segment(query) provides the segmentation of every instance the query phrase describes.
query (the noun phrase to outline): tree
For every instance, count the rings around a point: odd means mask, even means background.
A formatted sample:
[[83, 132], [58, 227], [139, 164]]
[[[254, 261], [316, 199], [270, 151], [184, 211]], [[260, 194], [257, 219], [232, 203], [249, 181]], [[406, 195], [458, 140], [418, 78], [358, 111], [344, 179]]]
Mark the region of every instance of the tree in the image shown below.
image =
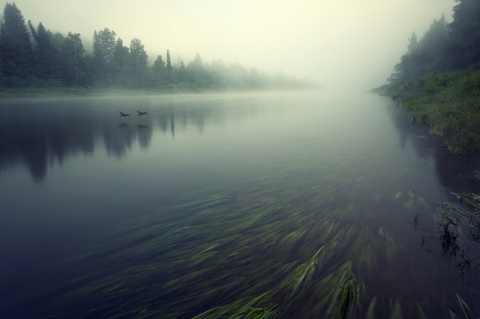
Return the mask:
[[139, 39], [136, 38], [131, 41], [130, 48], [130, 63], [132, 71], [132, 74], [135, 80], [137, 87], [141, 87], [147, 83], [145, 83], [147, 72], [148, 55], [146, 53], [143, 45]]
[[454, 70], [464, 68], [472, 65], [476, 65], [480, 64], [480, 1], [476, 0], [457, 0], [456, 6], [454, 7], [453, 20], [449, 25], [450, 31], [450, 42], [447, 49], [447, 56], [449, 63], [449, 68]]
[[443, 13], [439, 20], [434, 20], [430, 26], [429, 30], [425, 33], [419, 42], [417, 47], [417, 51], [421, 53], [426, 55], [428, 60], [427, 65], [424, 66], [426, 74], [443, 71], [445, 70], [445, 62], [444, 57], [449, 37], [448, 34], [448, 29], [446, 21]]
[[105, 28], [99, 32], [95, 31], [94, 33], [93, 42], [93, 53], [96, 66], [97, 70], [97, 75], [101, 82], [108, 84], [112, 84], [114, 72], [114, 67], [113, 58], [116, 42], [116, 33], [113, 31], [111, 31], [107, 28]]
[[183, 60], [180, 60], [180, 62], [178, 68], [178, 72], [177, 80], [180, 82], [186, 82], [187, 78], [187, 73]]
[[173, 70], [172, 65], [172, 60], [170, 58], [170, 52], [171, 51], [167, 50], [167, 74], [170, 74], [171, 75]]
[[1, 61], [0, 74], [7, 76], [19, 76], [24, 78], [32, 75], [32, 63], [33, 53], [30, 38], [24, 18], [22, 14], [15, 4], [6, 3], [4, 11], [0, 34], [0, 55]]
[[195, 85], [199, 87], [207, 87], [209, 82], [208, 75], [204, 67], [202, 59], [200, 55], [198, 54], [197, 53], [193, 61], [188, 65], [187, 70], [190, 82]]
[[130, 55], [129, 48], [123, 45], [123, 40], [119, 37], [114, 48], [113, 55], [113, 65], [115, 76], [115, 80], [116, 84], [123, 86], [128, 86], [129, 80], [129, 73], [130, 69], [129, 62]]
[[433, 21], [429, 29], [419, 41], [414, 31], [412, 34], [407, 47], [407, 51], [402, 57], [400, 62], [394, 68], [395, 71], [388, 80], [391, 83], [402, 81], [406, 81], [425, 76], [434, 72], [438, 72], [445, 69], [444, 54], [448, 39], [448, 30], [444, 15], [440, 19]]
[[64, 64], [64, 79], [67, 84], [79, 85], [82, 84], [85, 78], [85, 72], [83, 66], [83, 59], [85, 52], [79, 33], [73, 33], [69, 32], [67, 37], [64, 40], [62, 51], [62, 56]]
[[158, 87], [164, 83], [165, 82], [166, 74], [166, 70], [165, 63], [161, 55], [158, 55], [153, 64], [152, 69], [152, 79], [153, 85], [154, 87]]
[[417, 50], [425, 52], [431, 55], [438, 55], [442, 53], [445, 47], [446, 43], [448, 39], [448, 29], [444, 14], [442, 14], [441, 18], [432, 22], [429, 29], [422, 37], [417, 46]]
[[418, 41], [415, 33], [414, 31], [409, 39], [409, 43], [407, 49], [407, 54], [409, 54], [414, 53], [418, 45]]
[[28, 23], [33, 37], [35, 41], [34, 52], [35, 69], [34, 72], [40, 78], [45, 80], [61, 78], [60, 53], [61, 46], [55, 47], [52, 33], [45, 28], [41, 22], [36, 29], [34, 28], [30, 21]]

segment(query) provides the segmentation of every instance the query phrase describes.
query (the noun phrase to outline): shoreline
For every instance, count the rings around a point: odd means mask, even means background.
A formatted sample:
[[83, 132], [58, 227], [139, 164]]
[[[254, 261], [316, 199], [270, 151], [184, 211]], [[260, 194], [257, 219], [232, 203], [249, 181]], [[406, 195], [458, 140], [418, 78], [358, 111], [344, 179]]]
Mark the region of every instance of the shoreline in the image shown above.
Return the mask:
[[20, 88], [10, 89], [0, 88], [0, 99], [13, 98], [57, 97], [93, 97], [111, 95], [118, 95], [133, 96], [167, 94], [201, 94], [224, 93], [274, 92], [282, 91], [287, 92], [320, 90], [318, 88], [313, 88], [309, 87], [303, 88], [292, 88], [288, 89], [282, 88], [264, 88], [242, 89], [234, 89], [230, 88], [220, 89], [189, 89], [185, 88], [158, 90], [113, 88], [96, 88], [74, 87], [63, 87], [59, 88]]
[[442, 139], [442, 144], [450, 154], [465, 156], [480, 156], [480, 70], [464, 70], [456, 72], [434, 74], [427, 77], [406, 82], [385, 85], [371, 90], [370, 92], [392, 98], [399, 106], [412, 113], [412, 122], [428, 126], [431, 135]]

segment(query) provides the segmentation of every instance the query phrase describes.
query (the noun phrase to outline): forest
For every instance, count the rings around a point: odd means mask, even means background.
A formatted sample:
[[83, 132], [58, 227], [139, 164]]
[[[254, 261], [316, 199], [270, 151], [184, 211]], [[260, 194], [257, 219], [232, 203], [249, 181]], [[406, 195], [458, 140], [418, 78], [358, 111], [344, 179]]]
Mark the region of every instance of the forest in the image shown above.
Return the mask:
[[372, 91], [390, 96], [405, 108], [413, 113], [412, 121], [428, 126], [432, 135], [441, 139], [443, 144], [450, 153], [463, 155], [480, 153], [480, 0], [457, 0], [453, 10], [453, 19], [449, 24], [443, 16], [432, 22], [430, 27], [422, 37], [418, 38], [414, 31], [408, 41], [407, 50], [396, 65], [386, 85]]
[[182, 59], [173, 63], [170, 51], [166, 50], [166, 56], [158, 55], [150, 66], [147, 51], [139, 38], [132, 39], [128, 47], [114, 31], [107, 28], [93, 32], [93, 52], [87, 52], [79, 33], [69, 32], [65, 34], [48, 30], [42, 22], [35, 26], [30, 21], [26, 22], [19, 8], [13, 3], [6, 3], [0, 27], [0, 91], [18, 88], [60, 88], [64, 87], [137, 89], [159, 91], [185, 91], [237, 89], [303, 88], [313, 86], [313, 82], [298, 79], [282, 74], [268, 75], [236, 63], [227, 65], [221, 60], [204, 63], [199, 53], [187, 66]]

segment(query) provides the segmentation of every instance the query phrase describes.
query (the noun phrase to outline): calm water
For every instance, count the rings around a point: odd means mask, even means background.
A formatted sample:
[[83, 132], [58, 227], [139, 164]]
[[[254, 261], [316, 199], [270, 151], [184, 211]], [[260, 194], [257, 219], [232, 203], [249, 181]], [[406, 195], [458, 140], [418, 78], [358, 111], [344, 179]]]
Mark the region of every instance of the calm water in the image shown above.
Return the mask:
[[[377, 318], [394, 316], [441, 318], [451, 310], [463, 316], [457, 293], [469, 306], [474, 316], [480, 316], [479, 246], [464, 220], [458, 221], [464, 228], [456, 248], [442, 246], [440, 202], [459, 203], [454, 194], [480, 191], [477, 161], [448, 157], [425, 128], [411, 123], [411, 118], [388, 99], [371, 94], [323, 92], [288, 93], [216, 94], [124, 97], [1, 99], [0, 103], [0, 318], [188, 318], [210, 309], [266, 294], [258, 307], [276, 309], [278, 318], [354, 317], [375, 313]], [[340, 316], [331, 310], [339, 301], [324, 291], [334, 291], [338, 283], [326, 290], [323, 280], [344, 266], [356, 281], [360, 297], [356, 310]], [[249, 250], [240, 268], [227, 261], [232, 251]], [[302, 266], [320, 256], [314, 253], [330, 247], [333, 257], [325, 261], [316, 260], [308, 271]], [[289, 287], [298, 268], [307, 274]], [[221, 283], [211, 278], [223, 271]], [[129, 117], [119, 117], [119, 111], [130, 113]], [[138, 116], [136, 110], [147, 111], [148, 115]], [[296, 306], [281, 306], [291, 299]], [[332, 223], [328, 231], [320, 231], [327, 223]], [[268, 282], [261, 281], [268, 274], [274, 274]], [[262, 240], [252, 238], [269, 238], [268, 248]], [[249, 227], [235, 228], [248, 220]], [[177, 232], [190, 229], [180, 237]], [[330, 306], [320, 306], [325, 299]]]

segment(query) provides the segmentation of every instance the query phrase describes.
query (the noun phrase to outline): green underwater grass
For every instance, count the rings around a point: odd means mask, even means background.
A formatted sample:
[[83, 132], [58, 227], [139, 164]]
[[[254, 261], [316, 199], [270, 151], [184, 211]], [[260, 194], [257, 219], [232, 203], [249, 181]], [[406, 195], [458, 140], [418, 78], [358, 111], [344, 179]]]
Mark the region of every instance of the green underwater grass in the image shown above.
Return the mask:
[[[50, 301], [49, 311], [38, 318], [53, 318], [73, 304], [80, 316], [94, 318], [234, 318], [395, 318], [426, 317], [432, 314], [450, 316], [453, 308], [458, 319], [472, 312], [465, 300], [452, 292], [445, 297], [455, 304], [454, 308], [427, 305], [406, 298], [393, 287], [384, 295], [371, 284], [385, 279], [381, 273], [383, 269], [396, 269], [399, 259], [399, 249], [405, 249], [388, 226], [369, 224], [359, 225], [366, 210], [384, 209], [381, 202], [362, 203], [349, 196], [339, 201], [336, 190], [328, 185], [324, 187], [300, 188], [293, 183], [283, 189], [269, 184], [263, 187], [228, 190], [204, 190], [184, 199], [183, 203], [167, 210], [163, 209], [117, 226], [101, 240], [90, 246], [90, 250], [67, 260], [79, 275], [65, 280], [58, 289], [63, 295]], [[413, 191], [402, 191], [383, 198], [405, 213], [428, 211], [429, 206], [424, 197]], [[461, 206], [445, 206], [434, 215], [444, 223], [450, 221], [449, 227], [461, 218], [470, 218], [473, 226], [477, 220], [468, 214], [461, 214]]]

